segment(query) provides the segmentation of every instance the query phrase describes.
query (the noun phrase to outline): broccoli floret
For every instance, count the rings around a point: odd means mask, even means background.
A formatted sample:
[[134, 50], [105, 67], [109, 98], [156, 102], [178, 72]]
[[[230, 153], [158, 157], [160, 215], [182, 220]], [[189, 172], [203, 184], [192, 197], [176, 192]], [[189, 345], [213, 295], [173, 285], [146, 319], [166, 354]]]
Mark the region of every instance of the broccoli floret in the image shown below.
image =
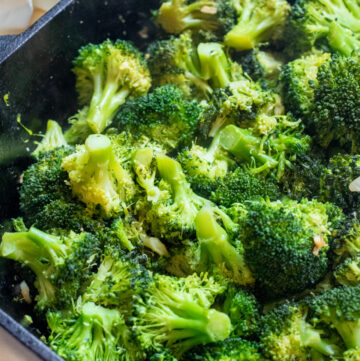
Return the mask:
[[76, 114], [68, 118], [68, 121], [71, 126], [65, 131], [64, 136], [67, 142], [72, 145], [76, 144], [80, 144], [84, 142], [89, 135], [93, 133], [92, 129], [90, 127], [87, 122], [87, 115], [89, 111], [89, 106], [85, 106], [79, 110]]
[[96, 305], [92, 302], [88, 302], [80, 306], [78, 313], [66, 315], [60, 312], [47, 313], [47, 318], [48, 324], [52, 332], [49, 338], [50, 345], [59, 355], [67, 360], [91, 361], [106, 360], [110, 361], [127, 360], [137, 360], [133, 356], [140, 353], [131, 342], [131, 333], [125, 324], [123, 317], [119, 311], [115, 309], [109, 309]]
[[197, 345], [224, 340], [229, 336], [231, 329], [231, 324], [227, 315], [212, 308], [215, 296], [223, 291], [223, 287], [216, 283], [211, 277], [194, 275], [183, 278], [178, 278], [156, 274], [153, 281], [144, 296], [135, 298], [136, 315], [134, 319], [134, 327], [143, 348], [161, 349], [163, 345], [171, 349], [174, 356], [179, 357], [185, 352]]
[[358, 306], [360, 301], [360, 285], [352, 287], [350, 286], [345, 286], [326, 291], [320, 295], [310, 299], [308, 301], [311, 312], [311, 320], [316, 324], [324, 324], [331, 328], [335, 329], [341, 337], [344, 343], [348, 349], [360, 347], [360, 311]]
[[200, 210], [197, 215], [195, 221], [196, 231], [200, 252], [198, 263], [195, 267], [199, 272], [208, 272], [217, 271], [225, 277], [230, 279], [234, 282], [241, 285], [250, 285], [254, 284], [254, 280], [250, 271], [244, 260], [244, 250], [240, 241], [233, 235], [236, 231], [236, 225], [229, 223], [222, 215], [222, 220], [226, 221], [225, 229], [218, 224], [216, 214], [216, 209], [207, 206]]
[[145, 135], [151, 140], [159, 142], [168, 150], [178, 149], [184, 146], [190, 145], [193, 139], [199, 117], [202, 109], [197, 102], [184, 99], [181, 90], [171, 85], [167, 85], [156, 89], [148, 95], [125, 103], [121, 108], [114, 121], [113, 125], [122, 131], [124, 130], [133, 134], [134, 137], [139, 137]]
[[[211, 203], [193, 192], [185, 176], [179, 163], [171, 158], [160, 154], [156, 159], [159, 174], [162, 179], [162, 186], [165, 187], [163, 194], [157, 201], [150, 203], [149, 209], [145, 209], [145, 214], [143, 216], [150, 227], [152, 235], [159, 237], [164, 237], [168, 240], [175, 240], [184, 239], [188, 236], [194, 235], [195, 231], [195, 218], [199, 210], [206, 204]], [[160, 189], [161, 191], [161, 184], [159, 184]]]
[[134, 97], [145, 94], [150, 87], [151, 82], [149, 73], [144, 60], [142, 56], [134, 46], [128, 42], [119, 40], [113, 42], [107, 40], [102, 43], [97, 45], [91, 44], [84, 46], [79, 50], [79, 54], [74, 61], [74, 66], [73, 71], [77, 77], [76, 84], [79, 95], [80, 102], [84, 105], [89, 105], [89, 107], [86, 119], [88, 125], [94, 133], [101, 133], [111, 122], [119, 106], [125, 102], [128, 97]]
[[358, 53], [350, 57], [346, 57], [333, 55], [331, 61], [326, 62], [318, 69], [317, 78], [317, 83], [314, 90], [314, 103], [311, 112], [306, 120], [306, 124], [310, 131], [314, 133], [316, 138], [321, 146], [326, 147], [333, 141], [337, 141], [346, 149], [352, 152], [356, 152], [359, 147], [358, 141], [359, 137], [359, 122], [360, 112], [359, 99], [356, 95], [360, 93], [360, 66]]
[[314, 285], [326, 274], [328, 267], [328, 258], [329, 242], [334, 234], [332, 214], [328, 214], [329, 208], [327, 204], [304, 199], [300, 203], [290, 200], [286, 200], [274, 202], [264, 201], [253, 201], [247, 207], [247, 212], [245, 216], [239, 218], [240, 230], [245, 251], [245, 260], [253, 274], [258, 292], [264, 297], [270, 299], [282, 296], [288, 296]]
[[226, 31], [230, 30], [234, 23], [236, 18], [236, 14], [235, 10], [230, 2], [222, 0], [197, 0], [193, 1], [185, 0], [168, 0], [170, 1], [163, 2], [157, 14], [157, 21], [167, 33], [178, 34], [188, 29], [195, 30], [201, 30], [221, 35]]
[[252, 200], [256, 198], [268, 198], [271, 200], [275, 200], [281, 198], [281, 194], [278, 185], [271, 179], [265, 179], [261, 177], [250, 173], [241, 168], [237, 168], [218, 182], [214, 183], [214, 190], [210, 196], [210, 200], [221, 206], [230, 207], [234, 203], [242, 203], [248, 200]]
[[360, 204], [360, 197], [355, 185], [353, 186], [354, 182], [360, 175], [360, 156], [356, 155], [352, 156], [344, 154], [339, 154], [334, 156], [330, 159], [327, 168], [324, 167], [320, 177], [320, 190], [319, 199], [323, 201], [331, 201], [343, 209], [347, 213], [357, 212]]
[[267, 135], [259, 136], [251, 129], [242, 129], [233, 125], [228, 125], [219, 132], [220, 139], [219, 143], [223, 148], [234, 156], [241, 163], [248, 167], [249, 171], [254, 174], [259, 174], [264, 172], [266, 174], [272, 171], [276, 179], [280, 180], [286, 167], [291, 165], [291, 159], [294, 159], [297, 155], [304, 154], [309, 147], [310, 141], [309, 137], [301, 133], [295, 123], [286, 131], [276, 130]]
[[357, 255], [353, 257], [346, 258], [345, 261], [338, 266], [337, 267], [334, 272], [334, 276], [337, 282], [344, 285], [353, 286], [360, 284], [360, 255]]
[[36, 298], [39, 309], [61, 307], [71, 304], [77, 297], [81, 288], [89, 277], [93, 266], [99, 256], [100, 247], [100, 243], [98, 239], [89, 233], [76, 234], [72, 233], [66, 237], [64, 236], [60, 237], [45, 233], [33, 227], [31, 227], [27, 232], [4, 233], [0, 247], [0, 256], [18, 261], [28, 266], [36, 275], [35, 287], [38, 289], [39, 294]]
[[326, 0], [322, 1], [312, 0], [297, 0], [292, 9], [292, 14], [290, 18], [289, 37], [294, 40], [289, 43], [290, 52], [296, 55], [300, 53], [311, 49], [315, 44], [323, 39], [326, 39], [331, 48], [336, 51], [345, 55], [350, 55], [352, 51], [360, 47], [359, 35], [360, 29], [359, 25], [360, 13], [360, 7], [357, 2], [342, 0]]
[[78, 146], [76, 152], [63, 159], [62, 164], [62, 168], [68, 172], [69, 181], [74, 194], [83, 202], [86, 204], [89, 210], [94, 210], [96, 205], [100, 205], [107, 216], [121, 211], [123, 204], [130, 201], [134, 195], [135, 191], [134, 181], [128, 171], [123, 168], [114, 151], [110, 138], [104, 135], [94, 134], [88, 137], [84, 145]]
[[42, 141], [38, 144], [36, 148], [32, 154], [36, 157], [38, 157], [40, 153], [46, 152], [54, 149], [60, 147], [64, 146], [64, 147], [68, 145], [65, 139], [61, 127], [56, 121], [50, 120], [47, 123], [47, 129], [45, 134], [43, 137]]
[[209, 96], [213, 90], [206, 80], [203, 79], [197, 50], [189, 32], [185, 32], [177, 38], [173, 37], [168, 40], [160, 40], [155, 42], [150, 45], [147, 51], [147, 60], [151, 74], [153, 88], [168, 84], [177, 85], [183, 92], [186, 97], [203, 99]]
[[265, 359], [262, 355], [259, 349], [259, 346], [257, 342], [245, 340], [240, 338], [230, 338], [222, 342], [218, 342], [211, 345], [200, 346], [189, 352], [184, 356], [187, 360], [196, 361], [234, 361], [232, 360], [241, 361], [265, 361]]
[[308, 116], [311, 111], [314, 98], [314, 88], [318, 83], [317, 76], [319, 67], [330, 60], [330, 54], [315, 50], [308, 54], [303, 56], [285, 65], [282, 70], [280, 78], [282, 87], [282, 92], [285, 106], [287, 110], [295, 116], [300, 118]]
[[260, 328], [261, 348], [265, 356], [274, 361], [289, 361], [295, 359], [301, 361], [314, 360], [323, 360], [322, 356], [331, 356], [335, 357], [341, 355], [341, 350], [333, 340], [326, 337], [323, 330], [314, 327], [306, 321], [307, 315], [307, 308], [302, 305], [300, 305], [286, 303], [263, 317]]
[[237, 25], [225, 35], [224, 41], [227, 46], [234, 48], [239, 51], [252, 49], [258, 45], [278, 37], [286, 21], [291, 6], [284, 0], [235, 0], [234, 5], [238, 14]]

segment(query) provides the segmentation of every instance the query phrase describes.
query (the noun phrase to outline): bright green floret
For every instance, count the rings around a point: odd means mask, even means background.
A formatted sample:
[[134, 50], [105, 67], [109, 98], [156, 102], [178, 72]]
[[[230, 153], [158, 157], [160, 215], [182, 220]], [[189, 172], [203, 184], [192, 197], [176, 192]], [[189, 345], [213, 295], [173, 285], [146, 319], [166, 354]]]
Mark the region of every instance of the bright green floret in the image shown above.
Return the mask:
[[195, 346], [223, 340], [229, 336], [231, 331], [231, 322], [227, 315], [212, 308], [215, 296], [223, 291], [222, 287], [210, 277], [193, 275], [185, 278], [178, 278], [156, 274], [152, 285], [150, 285], [145, 295], [135, 300], [136, 314], [134, 321], [135, 329], [142, 346], [146, 349], [151, 348], [160, 349], [165, 346], [172, 350], [173, 356], [179, 356]]
[[234, 5], [238, 14], [237, 25], [225, 35], [224, 41], [227, 46], [234, 48], [239, 51], [252, 49], [260, 44], [278, 37], [286, 21], [291, 6], [284, 0], [235, 0]]
[[84, 105], [89, 105], [89, 107], [86, 119], [88, 125], [94, 133], [101, 133], [111, 122], [119, 106], [125, 102], [128, 97], [134, 97], [142, 95], [146, 93], [150, 87], [151, 82], [148, 70], [142, 56], [135, 47], [128, 42], [120, 40], [113, 42], [107, 40], [98, 45], [90, 44], [80, 49], [78, 57], [74, 61], [74, 66], [73, 71], [77, 77], [77, 81], [76, 85], [79, 95], [80, 102]]
[[181, 89], [171, 85], [168, 85], [155, 89], [154, 92], [147, 95], [125, 103], [121, 108], [114, 121], [113, 125], [121, 131], [126, 131], [132, 133], [134, 137], [146, 136], [151, 140], [161, 143], [168, 150], [178, 149], [184, 146], [190, 145], [193, 139], [197, 124], [202, 108], [197, 102], [184, 99]]
[[95, 209], [96, 205], [100, 205], [107, 216], [121, 211], [123, 204], [131, 200], [135, 192], [133, 179], [127, 170], [123, 168], [120, 161], [117, 157], [113, 146], [109, 137], [102, 135], [94, 135], [89, 136], [84, 145], [78, 146], [75, 153], [63, 159], [62, 163], [62, 167], [68, 174], [69, 178], [69, 182], [73, 192], [91, 211]]
[[4, 233], [0, 247], [0, 256], [20, 262], [26, 265], [35, 273], [36, 277], [35, 286], [39, 293], [36, 298], [39, 309], [48, 308], [61, 307], [71, 304], [77, 297], [81, 288], [90, 275], [91, 269], [99, 256], [100, 245], [98, 239], [88, 233], [76, 234], [72, 233], [67, 237], [64, 236], [60, 237], [45, 233], [33, 227], [31, 227], [27, 232]]

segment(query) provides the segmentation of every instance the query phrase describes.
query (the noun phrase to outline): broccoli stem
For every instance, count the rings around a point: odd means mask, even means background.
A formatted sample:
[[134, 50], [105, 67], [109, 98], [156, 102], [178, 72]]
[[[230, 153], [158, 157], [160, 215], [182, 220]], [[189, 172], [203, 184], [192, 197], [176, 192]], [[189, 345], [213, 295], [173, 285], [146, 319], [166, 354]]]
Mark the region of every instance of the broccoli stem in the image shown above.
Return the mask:
[[112, 151], [111, 142], [109, 138], [103, 135], [93, 134], [86, 139], [85, 146], [90, 155], [91, 160], [94, 164], [98, 164], [105, 163], [111, 159]]
[[338, 24], [337, 22], [332, 22], [329, 30], [328, 37], [328, 41], [330, 46], [346, 56], [350, 56], [354, 50], [360, 48], [360, 41], [356, 39], [352, 33]]
[[345, 345], [350, 349], [352, 348], [356, 348], [360, 346], [360, 320], [354, 321], [339, 320], [335, 314], [332, 318], [332, 321], [336, 329], [344, 341]]

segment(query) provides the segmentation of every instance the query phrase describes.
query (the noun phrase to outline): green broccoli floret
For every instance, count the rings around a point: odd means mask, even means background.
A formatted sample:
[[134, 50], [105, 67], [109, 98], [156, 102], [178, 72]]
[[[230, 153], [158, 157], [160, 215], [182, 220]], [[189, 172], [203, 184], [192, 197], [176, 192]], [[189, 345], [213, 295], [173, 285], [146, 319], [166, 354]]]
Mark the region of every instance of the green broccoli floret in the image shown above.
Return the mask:
[[88, 137], [85, 144], [77, 147], [76, 152], [64, 158], [62, 162], [62, 168], [68, 172], [69, 180], [73, 192], [81, 201], [85, 203], [90, 211], [94, 210], [99, 204], [107, 216], [119, 212], [125, 204], [131, 200], [135, 192], [135, 185], [130, 173], [122, 167], [120, 160], [116, 156], [114, 148], [109, 137], [97, 134], [93, 134]]
[[217, 210], [209, 206], [201, 209], [198, 213], [195, 220], [196, 231], [199, 247], [199, 260], [195, 267], [199, 272], [218, 272], [225, 277], [230, 279], [234, 282], [241, 285], [250, 285], [254, 284], [254, 280], [250, 271], [244, 259], [244, 250], [242, 244], [234, 235], [237, 232], [236, 225], [224, 218], [226, 215], [219, 215], [225, 223], [223, 228], [217, 221], [216, 212]]
[[341, 351], [334, 340], [328, 338], [322, 329], [318, 329], [313, 326], [306, 320], [307, 316], [307, 308], [302, 305], [300, 305], [286, 303], [272, 311], [263, 317], [260, 328], [261, 348], [265, 356], [271, 360], [276, 361], [284, 361], [297, 360], [301, 361], [314, 360], [328, 360], [322, 356], [336, 357], [341, 355]]
[[131, 345], [131, 333], [125, 324], [123, 317], [119, 311], [115, 309], [109, 309], [96, 305], [92, 302], [88, 302], [80, 306], [78, 313], [66, 315], [60, 312], [51, 312], [47, 314], [47, 318], [48, 324], [52, 332], [49, 338], [50, 346], [62, 357], [67, 360], [88, 361], [96, 361], [101, 360], [114, 361], [137, 360], [132, 355], [140, 354], [135, 345]]
[[222, 0], [197, 0], [193, 1], [185, 0], [168, 0], [170, 1], [163, 2], [157, 14], [157, 21], [167, 33], [178, 34], [188, 29], [195, 30], [201, 30], [221, 35], [223, 33], [231, 28], [236, 18], [236, 14], [235, 10], [230, 2]]
[[312, 322], [319, 325], [324, 324], [336, 330], [342, 339], [348, 349], [360, 347], [360, 310], [358, 306], [360, 301], [360, 286], [358, 285], [353, 287], [349, 286], [344, 286], [339, 288], [335, 288], [324, 292], [320, 295], [308, 300], [309, 307], [311, 311], [311, 316]]
[[46, 152], [54, 149], [60, 147], [64, 146], [64, 147], [68, 145], [65, 139], [63, 134], [62, 129], [56, 121], [50, 120], [47, 123], [47, 127], [46, 132], [41, 141], [33, 152], [32, 154], [36, 157], [38, 157], [40, 153]]
[[145, 208], [145, 222], [149, 224], [151, 230], [151, 234], [158, 237], [163, 237], [168, 240], [175, 240], [184, 239], [188, 236], [194, 235], [195, 231], [195, 218], [199, 210], [206, 204], [211, 203], [193, 192], [185, 176], [179, 163], [171, 158], [160, 154], [156, 159], [159, 174], [162, 179], [162, 186], [165, 187], [162, 191], [160, 183], [159, 186], [163, 194], [157, 201], [151, 202], [148, 209]]
[[346, 258], [345, 261], [338, 266], [337, 267], [334, 272], [334, 276], [337, 282], [344, 285], [353, 286], [360, 284], [360, 255], [357, 255], [353, 257]]
[[223, 287], [216, 283], [211, 277], [194, 275], [183, 278], [178, 278], [156, 274], [152, 283], [143, 297], [136, 298], [135, 303], [136, 314], [134, 318], [135, 330], [144, 349], [160, 349], [165, 346], [172, 350], [172, 354], [176, 357], [180, 357], [183, 353], [197, 345], [224, 340], [228, 337], [231, 331], [231, 324], [227, 315], [212, 308], [215, 296], [223, 291]]
[[172, 37], [168, 40], [160, 40], [152, 43], [147, 50], [147, 60], [151, 74], [153, 88], [169, 84], [177, 85], [183, 92], [186, 97], [203, 99], [209, 96], [213, 90], [206, 80], [203, 79], [197, 50], [189, 32], [185, 32], [177, 38]]
[[347, 56], [360, 47], [359, 35], [360, 29], [359, 25], [360, 15], [360, 5], [356, 2], [345, 0], [326, 0], [322, 1], [312, 0], [297, 0], [292, 9], [292, 14], [290, 18], [289, 36], [294, 40], [289, 43], [290, 52], [293, 54], [298, 54], [304, 51], [310, 50], [314, 45], [325, 38], [332, 49]]
[[357, 361], [360, 357], [360, 348], [356, 348], [348, 350], [343, 353], [342, 358], [345, 361]]
[[260, 311], [260, 305], [253, 294], [243, 289], [240, 289], [231, 284], [228, 288], [225, 294], [225, 299], [221, 308], [230, 318], [233, 328], [232, 335], [238, 337], [251, 337], [258, 333], [259, 329]]
[[100, 243], [98, 239], [89, 233], [76, 234], [72, 233], [66, 237], [64, 236], [60, 237], [45, 233], [33, 227], [31, 227], [27, 232], [4, 233], [0, 247], [0, 256], [18, 261], [26, 265], [35, 273], [36, 277], [35, 286], [40, 294], [36, 297], [37, 305], [40, 309], [62, 307], [71, 304], [77, 297], [81, 288], [89, 277], [93, 266], [99, 257]]
[[89, 126], [87, 122], [87, 115], [89, 111], [89, 106], [85, 106], [79, 110], [76, 114], [68, 118], [68, 123], [71, 125], [70, 128], [65, 131], [64, 136], [67, 142], [72, 145], [79, 144], [83, 143], [88, 136], [93, 133], [92, 129]]
[[285, 65], [282, 70], [280, 77], [285, 108], [295, 116], [300, 118], [308, 116], [311, 111], [314, 98], [314, 88], [318, 83], [317, 76], [319, 67], [330, 60], [330, 54], [318, 50], [314, 50], [309, 54], [307, 54]]
[[251, 129], [242, 129], [233, 125], [229, 125], [222, 129], [219, 133], [220, 138], [219, 142], [222, 147], [234, 156], [238, 161], [246, 166], [252, 174], [256, 174], [273, 172], [276, 179], [280, 180], [284, 173], [286, 167], [291, 166], [291, 160], [296, 158], [297, 155], [304, 154], [309, 147], [310, 141], [310, 137], [302, 134], [295, 123], [285, 131], [279, 128], [267, 135], [259, 136]]
[[171, 85], [166, 85], [154, 90], [154, 92], [147, 95], [125, 103], [121, 108], [113, 123], [113, 125], [122, 131], [124, 130], [133, 134], [134, 137], [146, 136], [151, 140], [159, 142], [168, 150], [178, 149], [184, 146], [190, 145], [193, 139], [197, 124], [202, 108], [195, 100], [191, 101], [184, 99], [181, 89]]
[[314, 103], [310, 114], [306, 122], [309, 129], [315, 136], [321, 146], [326, 147], [332, 142], [336, 141], [350, 152], [355, 153], [359, 147], [358, 141], [360, 133], [359, 132], [359, 99], [356, 95], [360, 93], [360, 70], [359, 55], [355, 54], [350, 57], [346, 57], [333, 55], [331, 61], [325, 62], [319, 69], [317, 75], [317, 83], [314, 90]]
[[344, 154], [338, 154], [330, 158], [327, 168], [324, 167], [320, 177], [319, 176], [320, 186], [319, 199], [323, 201], [331, 201], [343, 209], [347, 213], [357, 212], [360, 204], [360, 197], [356, 185], [356, 180], [360, 175], [360, 156], [356, 155], [352, 156]]
[[150, 87], [151, 82], [149, 73], [144, 60], [142, 56], [134, 46], [128, 42], [119, 40], [113, 42], [107, 40], [102, 43], [97, 45], [89, 44], [80, 49], [78, 57], [74, 61], [74, 66], [73, 71], [77, 77], [76, 85], [79, 95], [80, 102], [84, 105], [89, 105], [89, 107], [86, 119], [88, 125], [94, 133], [101, 133], [111, 122], [119, 106], [125, 102], [128, 97], [134, 97], [145, 94]]
[[252, 49], [260, 44], [279, 37], [279, 35], [285, 23], [290, 10], [290, 6], [286, 0], [235, 0], [234, 5], [237, 11], [238, 15], [237, 25], [225, 35], [224, 41], [227, 46], [234, 48], [239, 51]]
[[240, 168], [236, 168], [235, 170], [219, 181], [214, 183], [214, 190], [210, 196], [210, 200], [221, 206], [230, 207], [234, 203], [242, 203], [248, 200], [252, 200], [256, 198], [268, 198], [271, 200], [275, 200], [281, 198], [281, 194], [278, 185], [271, 179], [265, 179], [261, 177], [250, 173]]
[[269, 299], [290, 295], [302, 291], [311, 286], [315, 285], [320, 279], [324, 277], [328, 269], [328, 256], [329, 244], [335, 232], [334, 227], [336, 223], [333, 219], [329, 205], [315, 201], [309, 201], [305, 199], [299, 203], [291, 200], [286, 200], [274, 202], [264, 201], [254, 201], [247, 205], [247, 211], [246, 215], [238, 219], [240, 226], [241, 239], [245, 250], [245, 260], [253, 274], [259, 294]]
[[186, 360], [197, 361], [265, 361], [265, 359], [262, 355], [259, 349], [259, 346], [257, 342], [245, 340], [240, 338], [229, 338], [222, 342], [218, 342], [211, 345], [200, 346], [189, 352], [184, 356]]

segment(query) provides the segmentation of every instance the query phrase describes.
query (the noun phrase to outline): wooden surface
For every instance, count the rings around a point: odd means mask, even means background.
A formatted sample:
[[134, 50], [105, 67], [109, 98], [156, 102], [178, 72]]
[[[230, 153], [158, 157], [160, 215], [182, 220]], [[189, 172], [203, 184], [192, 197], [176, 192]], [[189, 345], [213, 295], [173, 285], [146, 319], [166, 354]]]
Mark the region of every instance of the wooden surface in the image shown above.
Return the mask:
[[0, 327], [0, 361], [42, 361], [34, 355], [19, 342], [15, 338], [8, 334], [5, 330]]

